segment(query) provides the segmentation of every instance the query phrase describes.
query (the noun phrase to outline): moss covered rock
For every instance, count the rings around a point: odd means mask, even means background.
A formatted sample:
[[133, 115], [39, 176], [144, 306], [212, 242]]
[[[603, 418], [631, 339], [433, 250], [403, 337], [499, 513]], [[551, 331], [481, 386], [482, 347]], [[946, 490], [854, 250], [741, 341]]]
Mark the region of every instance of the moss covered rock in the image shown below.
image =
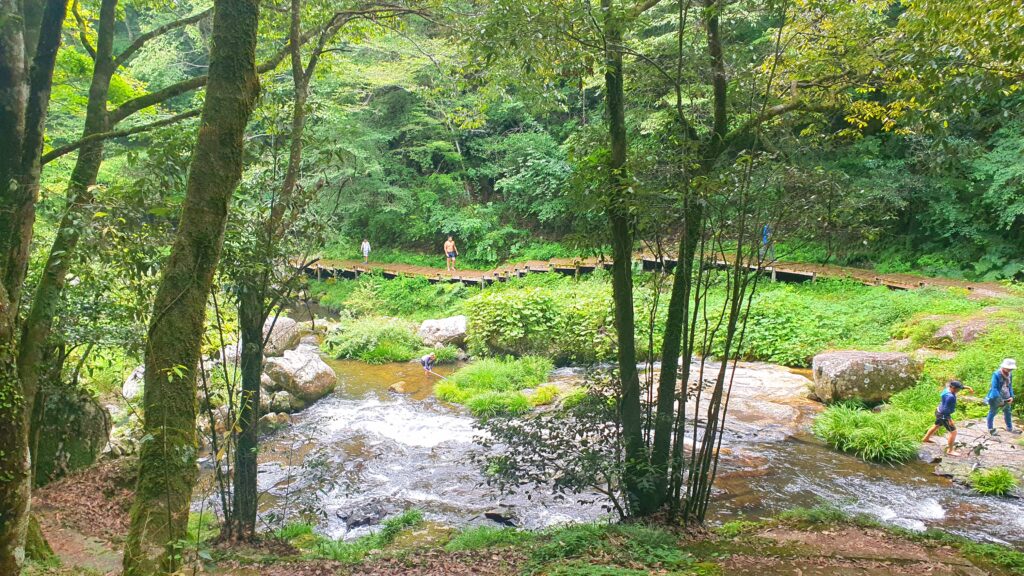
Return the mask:
[[63, 384], [45, 386], [38, 400], [43, 403], [37, 411], [37, 433], [34, 442], [34, 465], [36, 486], [40, 486], [65, 476], [70, 472], [87, 467], [94, 463], [108, 442], [111, 428], [111, 418], [106, 409], [88, 392]]

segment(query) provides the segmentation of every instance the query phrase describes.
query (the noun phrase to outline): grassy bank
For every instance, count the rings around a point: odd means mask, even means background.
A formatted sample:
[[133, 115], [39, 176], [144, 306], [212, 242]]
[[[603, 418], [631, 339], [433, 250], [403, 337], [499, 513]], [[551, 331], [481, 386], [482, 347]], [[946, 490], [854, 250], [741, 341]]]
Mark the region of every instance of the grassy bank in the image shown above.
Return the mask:
[[[984, 573], [998, 576], [1024, 574], [1024, 554], [1002, 546], [977, 543], [939, 531], [914, 532], [881, 526], [870, 518], [848, 515], [829, 507], [791, 510], [771, 520], [730, 522], [706, 533], [689, 533], [659, 525], [629, 524], [580, 524], [537, 531], [481, 526], [455, 530], [424, 522], [422, 514], [413, 510], [387, 520], [379, 531], [355, 540], [337, 541], [316, 534], [308, 524], [293, 524], [281, 529], [260, 547], [214, 547], [202, 559], [207, 571], [228, 576], [248, 575], [256, 571], [263, 576], [309, 576], [327, 574], [359, 574], [369, 576], [485, 575], [518, 576], [536, 575], [559, 576], [704, 576], [732, 574], [866, 573], [884, 575], [923, 573]], [[33, 576], [76, 574], [59, 567], [35, 565], [27, 573]]]

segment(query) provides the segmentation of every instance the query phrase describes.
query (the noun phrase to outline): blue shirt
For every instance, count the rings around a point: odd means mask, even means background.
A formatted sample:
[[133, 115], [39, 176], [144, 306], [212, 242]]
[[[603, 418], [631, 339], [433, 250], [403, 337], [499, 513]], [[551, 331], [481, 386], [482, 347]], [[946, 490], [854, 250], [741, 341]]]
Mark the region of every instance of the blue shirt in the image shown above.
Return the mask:
[[1008, 399], [1014, 397], [1012, 382], [1012, 372], [1007, 376], [1004, 377], [1001, 369], [997, 369], [992, 376], [990, 389], [986, 397], [986, 401], [990, 401], [994, 399]]
[[943, 416], [950, 417], [955, 413], [957, 399], [956, 395], [947, 390], [942, 393], [939, 407], [937, 412]]
[[764, 225], [762, 231], [762, 243], [766, 245], [769, 241], [770, 235], [770, 228], [768, 225]]

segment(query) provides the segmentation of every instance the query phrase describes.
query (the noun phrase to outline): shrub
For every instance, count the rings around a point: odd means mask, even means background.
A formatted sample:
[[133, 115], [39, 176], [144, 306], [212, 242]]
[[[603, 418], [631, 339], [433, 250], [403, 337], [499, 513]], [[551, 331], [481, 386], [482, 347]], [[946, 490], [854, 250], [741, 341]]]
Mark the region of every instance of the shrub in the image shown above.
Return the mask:
[[538, 406], [551, 404], [557, 396], [558, 392], [558, 388], [553, 385], [544, 385], [537, 388], [529, 398], [529, 403], [534, 406]]
[[399, 320], [376, 318], [361, 318], [347, 321], [325, 338], [324, 349], [327, 354], [336, 358], [358, 359], [375, 364], [408, 361], [415, 357], [421, 345], [414, 332], [414, 324]]
[[488, 391], [471, 396], [464, 403], [473, 415], [482, 418], [488, 418], [499, 415], [518, 415], [529, 411], [531, 406], [526, 396], [519, 392], [506, 392]]
[[[521, 281], [491, 287], [466, 301], [466, 312], [469, 318], [468, 343], [471, 352], [480, 355], [541, 355], [553, 358], [557, 361], [583, 363], [609, 359], [614, 356], [614, 335], [610, 284], [597, 278], [576, 281], [553, 274], [530, 275]], [[643, 330], [643, 322], [639, 322], [638, 330]]]
[[984, 495], [1004, 496], [1010, 493], [1019, 486], [1019, 481], [1009, 469], [1002, 467], [997, 467], [985, 470], [976, 470], [970, 474], [969, 479], [972, 488], [977, 492]]
[[838, 404], [830, 407], [815, 419], [813, 427], [814, 433], [836, 449], [854, 454], [865, 460], [890, 464], [906, 462], [916, 458], [919, 446], [917, 430], [928, 416], [903, 410], [887, 409], [879, 413], [873, 413], [851, 404]]
[[531, 541], [535, 538], [533, 533], [510, 528], [499, 528], [487, 526], [464, 529], [456, 535], [445, 545], [445, 551], [452, 552], [523, 544]]
[[445, 380], [435, 385], [435, 395], [442, 400], [455, 403], [465, 404], [473, 414], [482, 417], [489, 417], [500, 414], [519, 414], [529, 410], [530, 403], [520, 390], [537, 386], [546, 381], [548, 372], [553, 368], [552, 363], [548, 359], [537, 357], [525, 357], [520, 359], [505, 358], [501, 359], [490, 358], [477, 361], [464, 367]]
[[333, 310], [346, 311], [358, 316], [368, 316], [384, 314], [417, 320], [452, 315], [467, 297], [479, 290], [459, 283], [442, 283], [432, 284], [425, 278], [411, 278], [403, 277], [387, 279], [377, 274], [365, 274], [354, 280], [331, 280], [312, 283], [312, 292], [322, 305]]

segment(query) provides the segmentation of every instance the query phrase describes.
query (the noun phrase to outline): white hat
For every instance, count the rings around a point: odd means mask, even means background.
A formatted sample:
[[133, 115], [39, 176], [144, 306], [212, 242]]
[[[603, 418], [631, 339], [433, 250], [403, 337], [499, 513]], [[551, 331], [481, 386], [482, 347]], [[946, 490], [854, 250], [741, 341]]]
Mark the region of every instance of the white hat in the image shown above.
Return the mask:
[[1016, 361], [1011, 358], [1007, 358], [1002, 361], [1001, 368], [1004, 369], [1014, 370], [1017, 368]]

